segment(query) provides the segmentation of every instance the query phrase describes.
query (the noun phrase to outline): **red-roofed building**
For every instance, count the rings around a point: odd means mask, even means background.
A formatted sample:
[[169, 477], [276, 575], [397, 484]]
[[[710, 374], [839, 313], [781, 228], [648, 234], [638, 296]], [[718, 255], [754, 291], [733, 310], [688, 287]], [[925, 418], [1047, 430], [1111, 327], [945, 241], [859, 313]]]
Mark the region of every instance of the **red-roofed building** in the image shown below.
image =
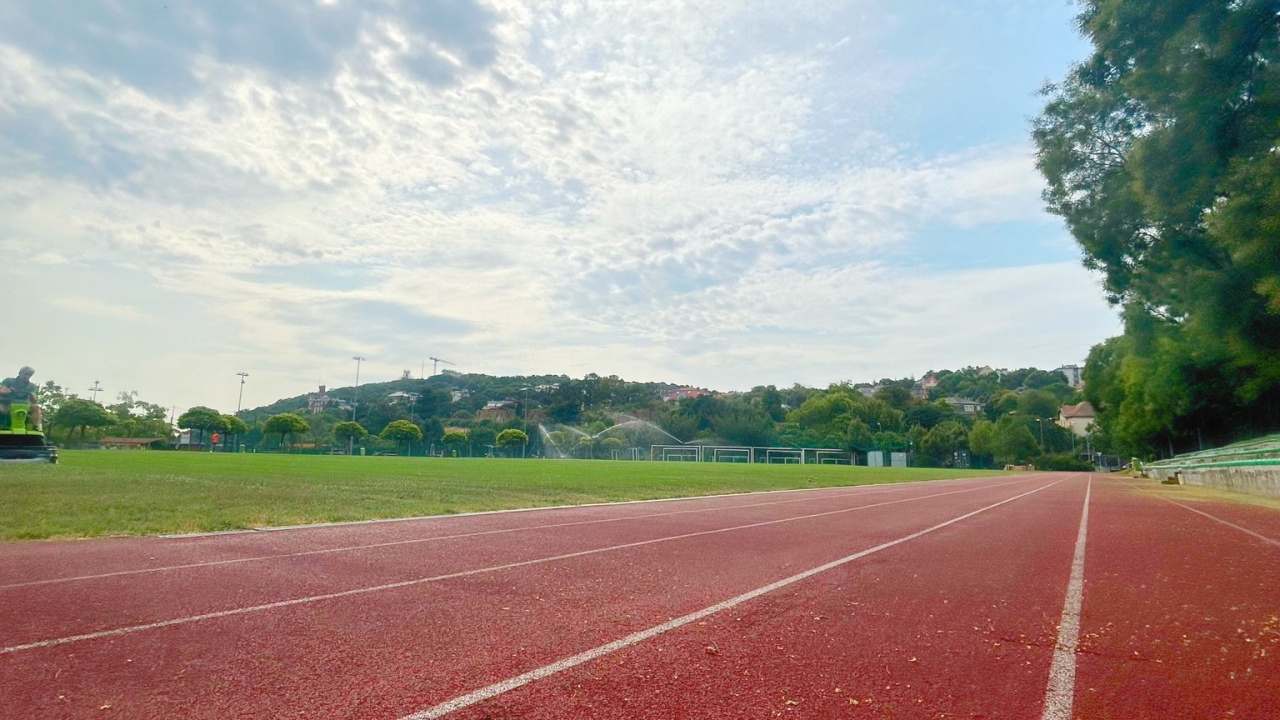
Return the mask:
[[1057, 425], [1069, 429], [1078, 436], [1084, 436], [1088, 434], [1090, 426], [1094, 423], [1096, 415], [1094, 408], [1088, 401], [1083, 401], [1075, 405], [1061, 405]]

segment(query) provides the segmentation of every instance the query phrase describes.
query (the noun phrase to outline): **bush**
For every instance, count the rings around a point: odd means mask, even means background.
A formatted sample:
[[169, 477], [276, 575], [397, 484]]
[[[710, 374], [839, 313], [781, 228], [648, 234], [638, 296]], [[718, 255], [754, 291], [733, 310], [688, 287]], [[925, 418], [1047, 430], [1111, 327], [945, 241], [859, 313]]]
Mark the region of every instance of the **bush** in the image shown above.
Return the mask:
[[1034, 464], [1038, 470], [1053, 471], [1092, 471], [1096, 469], [1089, 460], [1077, 457], [1069, 453], [1058, 453], [1041, 456], [1035, 460]]

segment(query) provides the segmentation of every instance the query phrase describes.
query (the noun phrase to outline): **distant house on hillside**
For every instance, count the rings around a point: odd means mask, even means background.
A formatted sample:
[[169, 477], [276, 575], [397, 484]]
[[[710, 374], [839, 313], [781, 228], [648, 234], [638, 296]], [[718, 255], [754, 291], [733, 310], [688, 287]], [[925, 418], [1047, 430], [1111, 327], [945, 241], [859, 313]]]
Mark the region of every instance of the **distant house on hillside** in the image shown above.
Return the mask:
[[505, 423], [515, 418], [515, 403], [510, 400], [488, 401], [485, 407], [478, 410], [475, 414], [476, 420], [491, 420], [497, 423]]
[[320, 414], [330, 404], [331, 398], [326, 394], [326, 385], [320, 385], [317, 393], [311, 393], [306, 396], [308, 411], [312, 414]]
[[947, 397], [946, 401], [958, 415], [972, 416], [982, 412], [984, 407], [982, 403], [968, 398], [958, 397]]
[[868, 384], [859, 384], [854, 387], [863, 397], [870, 398], [874, 396], [880, 385]]
[[938, 378], [934, 373], [930, 372], [914, 384], [911, 393], [913, 397], [923, 400], [928, 398], [929, 392], [935, 388], [939, 382]]
[[391, 403], [395, 404], [400, 403], [404, 403], [412, 405], [417, 399], [419, 395], [415, 393], [411, 393], [403, 391], [398, 391], [388, 395], [387, 400]]
[[1075, 405], [1061, 405], [1059, 416], [1056, 422], [1060, 426], [1069, 429], [1078, 436], [1087, 436], [1089, 426], [1094, 423], [1096, 414], [1092, 405], [1087, 401], [1083, 401]]
[[662, 393], [662, 400], [665, 402], [672, 402], [684, 399], [689, 399], [698, 397], [708, 393], [710, 391], [690, 386], [686, 386]]

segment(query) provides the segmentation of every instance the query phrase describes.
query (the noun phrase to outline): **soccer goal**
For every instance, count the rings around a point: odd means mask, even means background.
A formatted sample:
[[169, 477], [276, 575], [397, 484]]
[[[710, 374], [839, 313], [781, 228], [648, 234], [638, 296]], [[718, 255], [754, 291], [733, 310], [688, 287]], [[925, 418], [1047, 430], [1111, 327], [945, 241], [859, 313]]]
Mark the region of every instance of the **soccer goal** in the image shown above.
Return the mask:
[[804, 459], [802, 450], [796, 449], [769, 448], [765, 450], [765, 463], [794, 464], [802, 464]]
[[654, 460], [667, 461], [674, 461], [697, 462], [701, 460], [701, 446], [678, 446], [656, 445], [651, 447], [651, 456]]
[[712, 462], [726, 462], [751, 463], [751, 449], [744, 447], [728, 447], [716, 446], [712, 448]]

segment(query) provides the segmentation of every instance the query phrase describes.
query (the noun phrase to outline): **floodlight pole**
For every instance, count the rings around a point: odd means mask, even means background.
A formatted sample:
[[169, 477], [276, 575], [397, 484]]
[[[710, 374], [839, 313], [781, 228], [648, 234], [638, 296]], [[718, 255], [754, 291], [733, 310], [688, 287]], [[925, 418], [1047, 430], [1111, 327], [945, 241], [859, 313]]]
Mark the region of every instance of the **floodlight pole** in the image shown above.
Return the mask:
[[352, 421], [356, 421], [356, 407], [358, 403], [360, 364], [367, 359], [361, 356], [353, 356], [353, 360], [357, 362], [354, 397], [352, 407]]
[[92, 401], [96, 403], [96, 396], [98, 392], [102, 391], [99, 380], [95, 380], [94, 386], [88, 389], [93, 392]]
[[245, 380], [248, 376], [248, 373], [244, 372], [239, 372], [235, 374], [240, 377], [240, 386], [237, 407], [237, 417], [241, 409]]

